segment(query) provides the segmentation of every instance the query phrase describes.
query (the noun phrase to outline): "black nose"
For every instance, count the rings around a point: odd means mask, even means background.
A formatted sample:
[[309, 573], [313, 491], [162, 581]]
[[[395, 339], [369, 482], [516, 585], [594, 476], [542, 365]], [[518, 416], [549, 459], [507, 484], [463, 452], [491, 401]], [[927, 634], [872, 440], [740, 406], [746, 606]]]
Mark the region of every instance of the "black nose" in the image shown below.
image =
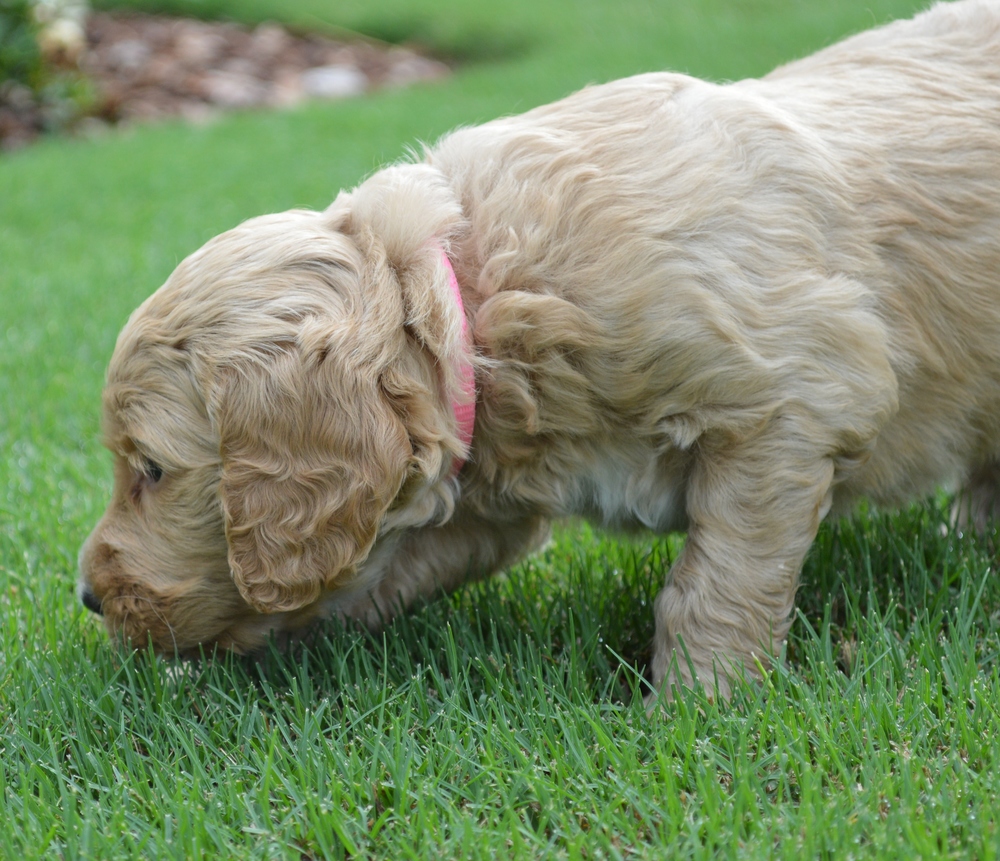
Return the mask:
[[92, 592], [86, 590], [82, 592], [81, 599], [84, 606], [89, 610], [99, 615], [103, 615], [101, 605], [101, 603]]

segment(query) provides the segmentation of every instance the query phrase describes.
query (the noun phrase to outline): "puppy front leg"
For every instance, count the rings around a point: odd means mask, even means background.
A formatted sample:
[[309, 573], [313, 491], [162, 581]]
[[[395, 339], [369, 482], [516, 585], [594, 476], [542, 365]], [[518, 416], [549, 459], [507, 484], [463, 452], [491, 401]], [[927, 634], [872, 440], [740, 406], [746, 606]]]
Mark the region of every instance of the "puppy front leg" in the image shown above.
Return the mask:
[[685, 547], [669, 573], [666, 586], [657, 597], [653, 669], [655, 689], [672, 697], [672, 685], [691, 685], [696, 680], [711, 689], [717, 676], [720, 697], [729, 699], [730, 677], [744, 669], [753, 675], [758, 660], [765, 661], [778, 650], [787, 633], [801, 564], [829, 507], [834, 470], [833, 457], [814, 446], [796, 421], [778, 416], [758, 436], [745, 440], [701, 438], [688, 490], [687, 505], [690, 526]]
[[548, 521], [538, 517], [528, 517], [507, 522], [497, 522], [460, 509], [446, 524], [413, 529], [394, 540], [390, 538], [382, 549], [377, 544], [361, 576], [371, 584], [346, 602], [338, 602], [336, 612], [376, 630], [398, 613], [420, 599], [428, 598], [441, 590], [449, 592], [468, 582], [483, 578], [512, 564], [544, 543], [549, 534]]

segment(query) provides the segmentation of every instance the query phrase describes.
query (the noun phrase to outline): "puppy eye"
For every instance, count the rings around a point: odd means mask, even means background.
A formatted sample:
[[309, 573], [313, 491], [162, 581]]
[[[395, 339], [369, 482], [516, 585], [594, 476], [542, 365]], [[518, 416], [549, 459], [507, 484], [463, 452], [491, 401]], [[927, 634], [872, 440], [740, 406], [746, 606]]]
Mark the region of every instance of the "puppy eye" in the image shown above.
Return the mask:
[[153, 484], [158, 483], [163, 478], [163, 470], [158, 464], [149, 458], [144, 458], [144, 470], [146, 475]]

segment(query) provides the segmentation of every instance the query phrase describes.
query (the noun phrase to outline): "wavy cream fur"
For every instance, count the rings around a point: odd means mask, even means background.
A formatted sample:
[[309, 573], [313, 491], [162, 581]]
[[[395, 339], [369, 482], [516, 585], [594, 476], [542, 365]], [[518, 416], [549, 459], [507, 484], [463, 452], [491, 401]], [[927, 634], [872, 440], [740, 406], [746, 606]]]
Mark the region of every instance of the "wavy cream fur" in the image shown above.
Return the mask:
[[[720, 86], [673, 74], [650, 74], [586, 89], [560, 102], [446, 136], [418, 163], [384, 169], [321, 213], [298, 211], [248, 221], [190, 256], [126, 324], [111, 361], [105, 398], [108, 443], [117, 456], [114, 499], [81, 552], [81, 591], [100, 605], [110, 630], [180, 652], [209, 642], [248, 651], [272, 631], [294, 631], [321, 614], [339, 613], [376, 624], [419, 597], [488, 574], [538, 546], [551, 519], [576, 514], [618, 529], [688, 530], [687, 542], [656, 603], [655, 683], [726, 680], [775, 652], [787, 633], [801, 563], [827, 511], [847, 511], [860, 496], [895, 505], [944, 483], [968, 481], [969, 495], [957, 514], [984, 528], [995, 507], [1000, 446], [1000, 1], [963, 0], [861, 35], [758, 79]], [[474, 340], [479, 401], [470, 461], [454, 480], [450, 464], [464, 453], [449, 405], [460, 389], [461, 324], [439, 253], [444, 246], [457, 272]]]

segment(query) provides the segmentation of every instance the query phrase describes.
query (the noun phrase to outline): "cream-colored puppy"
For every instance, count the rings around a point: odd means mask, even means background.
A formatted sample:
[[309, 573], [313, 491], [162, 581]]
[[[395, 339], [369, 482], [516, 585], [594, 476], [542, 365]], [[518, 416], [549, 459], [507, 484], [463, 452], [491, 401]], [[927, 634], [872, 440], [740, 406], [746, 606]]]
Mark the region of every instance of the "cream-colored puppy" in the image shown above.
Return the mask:
[[892, 505], [927, 493], [940, 482], [967, 482], [969, 517], [982, 526], [995, 506], [1000, 452], [1000, 1], [962, 0], [861, 35], [758, 79], [720, 86], [674, 74], [650, 74], [586, 89], [561, 102], [446, 136], [421, 162], [384, 169], [321, 212], [296, 211], [249, 220], [191, 255], [129, 319], [112, 357], [104, 399], [107, 442], [116, 457], [113, 501], [81, 551], [80, 597], [126, 640], [181, 654], [201, 644], [251, 650], [271, 632], [295, 631], [320, 615], [339, 614], [376, 624], [419, 597], [498, 570], [539, 545], [552, 518], [578, 514], [615, 529], [687, 530], [687, 542], [656, 602], [655, 683], [720, 680], [724, 697], [731, 672], [772, 654], [787, 634], [801, 563], [824, 516], [864, 496]]

